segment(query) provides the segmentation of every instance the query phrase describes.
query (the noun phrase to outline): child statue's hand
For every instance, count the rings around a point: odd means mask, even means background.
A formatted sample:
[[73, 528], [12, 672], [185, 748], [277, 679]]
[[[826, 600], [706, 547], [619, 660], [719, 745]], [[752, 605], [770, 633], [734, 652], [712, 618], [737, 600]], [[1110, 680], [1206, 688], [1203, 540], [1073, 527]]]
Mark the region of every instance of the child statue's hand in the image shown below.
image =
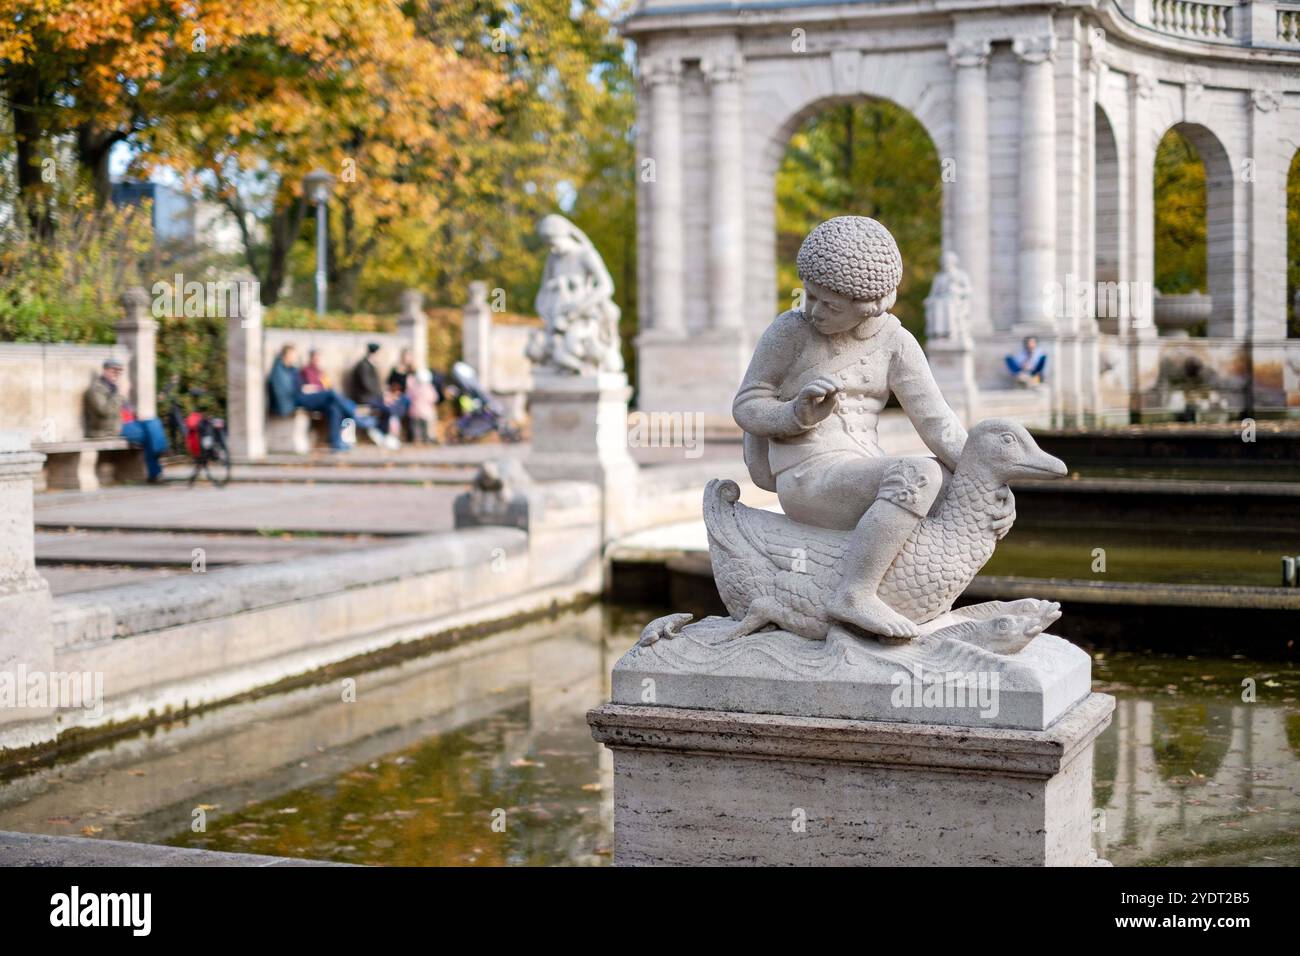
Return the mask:
[[804, 428], [809, 428], [826, 419], [836, 408], [838, 401], [839, 386], [829, 378], [819, 377], [803, 387], [793, 401], [795, 418]]

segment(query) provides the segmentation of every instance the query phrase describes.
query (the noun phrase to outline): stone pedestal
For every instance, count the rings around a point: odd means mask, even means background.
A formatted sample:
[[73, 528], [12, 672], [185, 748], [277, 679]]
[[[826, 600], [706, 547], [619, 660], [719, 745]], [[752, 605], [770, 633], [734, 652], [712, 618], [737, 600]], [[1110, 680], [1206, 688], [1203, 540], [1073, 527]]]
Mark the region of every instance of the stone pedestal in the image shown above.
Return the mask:
[[729, 430], [736, 428], [731, 411], [732, 401], [746, 370], [753, 346], [740, 331], [712, 330], [689, 336], [664, 334], [656, 330], [649, 330], [638, 336], [639, 384], [636, 406], [641, 412], [696, 413], [703, 415], [706, 428]]
[[777, 630], [731, 639], [728, 619], [710, 618], [626, 653], [612, 671], [612, 701], [587, 715], [595, 738], [613, 750], [615, 779], [615, 862], [624, 865], [1092, 865], [1092, 743], [1109, 723], [1114, 698], [1091, 692], [1089, 655], [1064, 640], [1042, 634], [1015, 655], [996, 654], [954, 637], [945, 627], [901, 645], [887, 645], [833, 628], [825, 641], [811, 641]]
[[926, 355], [937, 384], [950, 405], [957, 411], [968, 428], [980, 418], [978, 398], [979, 392], [975, 368], [973, 344], [969, 340], [949, 339], [928, 340], [925, 349]]
[[34, 707], [26, 694], [27, 677], [35, 676], [38, 682], [46, 683], [53, 668], [53, 641], [51, 629], [51, 600], [47, 582], [37, 573], [34, 560], [33, 480], [40, 472], [45, 456], [31, 451], [27, 436], [14, 432], [0, 432], [0, 622], [0, 744], [0, 749], [22, 748], [53, 739], [56, 733], [52, 710], [44, 699]]
[[1114, 698], [1093, 693], [1046, 731], [987, 729], [606, 704], [587, 715], [596, 739], [610, 747], [614, 755], [616, 865], [923, 865], [1092, 866], [1092, 741], [1109, 724]]
[[527, 471], [536, 480], [572, 480], [593, 482], [606, 488], [611, 482], [634, 480], [637, 466], [627, 447], [627, 404], [630, 394], [625, 373], [596, 373], [576, 375], [535, 368], [530, 399], [532, 422], [531, 451], [526, 462]]

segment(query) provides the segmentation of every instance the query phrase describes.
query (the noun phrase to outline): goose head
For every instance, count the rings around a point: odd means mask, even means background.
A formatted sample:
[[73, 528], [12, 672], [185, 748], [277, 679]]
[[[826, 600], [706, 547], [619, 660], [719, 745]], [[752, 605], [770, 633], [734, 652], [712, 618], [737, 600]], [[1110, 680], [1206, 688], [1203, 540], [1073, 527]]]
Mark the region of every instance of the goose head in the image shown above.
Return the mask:
[[1041, 450], [1034, 439], [1023, 425], [1011, 420], [994, 418], [981, 421], [971, 429], [962, 456], [963, 461], [1004, 484], [1014, 480], [1065, 476], [1069, 471], [1063, 461]]

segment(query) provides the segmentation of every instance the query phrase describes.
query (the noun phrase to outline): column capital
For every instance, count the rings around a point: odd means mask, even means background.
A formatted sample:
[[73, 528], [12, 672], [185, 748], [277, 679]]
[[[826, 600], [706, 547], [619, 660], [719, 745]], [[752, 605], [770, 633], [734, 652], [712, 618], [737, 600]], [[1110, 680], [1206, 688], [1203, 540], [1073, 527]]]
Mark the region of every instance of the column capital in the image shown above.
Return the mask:
[[1038, 64], [1053, 61], [1056, 51], [1056, 37], [1052, 34], [1022, 35], [1014, 37], [1012, 49], [1015, 55], [1023, 62], [1031, 64]]
[[990, 40], [983, 38], [953, 38], [948, 41], [947, 52], [953, 66], [960, 68], [971, 67], [986, 67], [991, 48]]
[[732, 83], [739, 82], [743, 76], [744, 58], [738, 53], [729, 53], [702, 59], [700, 64], [702, 73], [707, 81], [711, 84]]
[[1155, 90], [1155, 81], [1152, 75], [1147, 72], [1138, 72], [1131, 75], [1131, 90], [1139, 99], [1147, 99], [1151, 98]]
[[679, 57], [657, 56], [650, 56], [640, 61], [640, 77], [643, 84], [649, 87], [680, 84], [682, 74], [682, 63]]

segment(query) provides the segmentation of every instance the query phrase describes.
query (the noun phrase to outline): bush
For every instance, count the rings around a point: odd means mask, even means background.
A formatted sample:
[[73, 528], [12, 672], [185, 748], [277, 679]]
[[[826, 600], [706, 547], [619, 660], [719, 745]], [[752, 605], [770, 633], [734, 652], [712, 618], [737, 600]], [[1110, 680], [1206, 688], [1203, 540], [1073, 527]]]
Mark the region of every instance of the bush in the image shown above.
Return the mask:
[[26, 225], [31, 221], [26, 208], [16, 203], [8, 220], [0, 222], [0, 341], [39, 342], [113, 343], [113, 326], [120, 314], [118, 295], [129, 286], [141, 283], [141, 267], [148, 257], [152, 243], [151, 209], [148, 203], [137, 206], [96, 208], [90, 192], [83, 189], [59, 198], [49, 219], [49, 233], [37, 239]]

